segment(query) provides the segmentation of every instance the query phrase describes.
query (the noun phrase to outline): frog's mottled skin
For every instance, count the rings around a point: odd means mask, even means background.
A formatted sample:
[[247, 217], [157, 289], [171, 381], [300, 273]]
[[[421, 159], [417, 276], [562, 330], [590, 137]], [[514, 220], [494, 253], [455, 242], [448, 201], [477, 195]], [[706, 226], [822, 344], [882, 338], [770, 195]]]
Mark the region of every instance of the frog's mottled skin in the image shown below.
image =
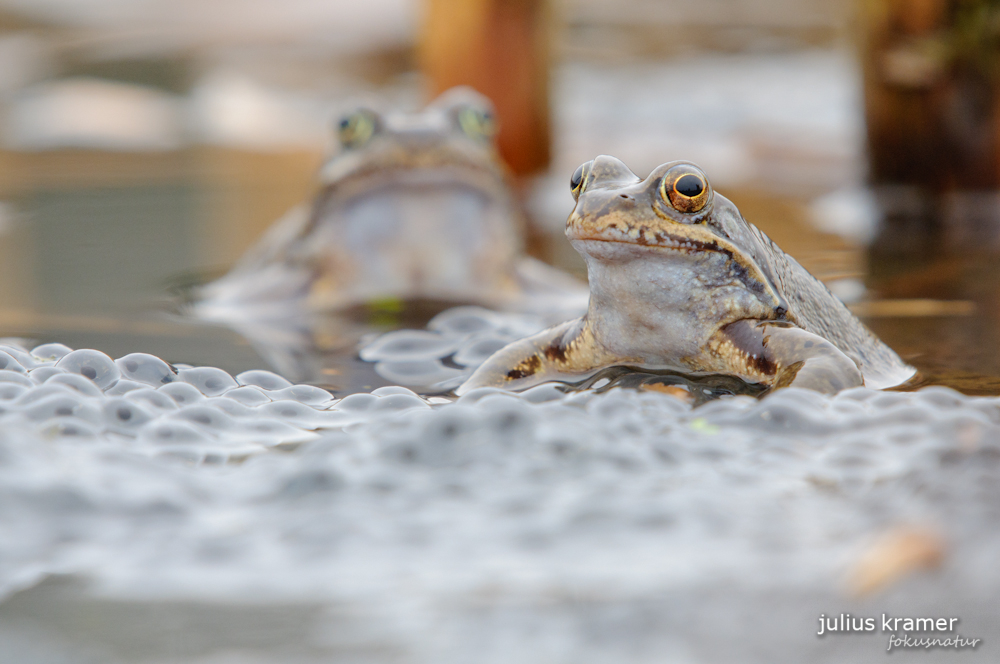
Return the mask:
[[298, 208], [277, 223], [228, 275], [202, 289], [194, 314], [201, 318], [224, 322], [286, 318], [292, 312], [331, 312], [372, 302], [424, 299], [484, 304], [499, 308], [521, 308], [525, 294], [541, 295], [541, 307], [547, 294], [557, 297], [561, 290], [585, 292], [574, 279], [523, 255], [523, 218], [510, 190], [507, 174], [494, 149], [492, 109], [488, 99], [468, 88], [455, 88], [445, 93], [422, 111], [380, 113], [364, 107], [344, 117], [340, 125], [341, 148], [320, 171], [322, 188], [310, 208]]
[[[510, 345], [489, 358], [457, 392], [461, 394], [482, 385], [521, 389], [549, 380], [577, 381], [611, 365], [701, 373], [724, 373], [771, 387], [798, 386], [830, 393], [853, 386], [890, 387], [906, 381], [915, 371], [870, 332], [826, 287], [744, 218], [730, 201], [712, 191], [704, 174], [693, 165], [681, 161], [662, 165], [642, 180], [614, 157], [601, 156], [577, 170], [577, 205], [566, 223], [566, 235], [587, 261], [590, 286], [588, 314]], [[687, 182], [701, 183], [701, 192], [689, 199], [670, 188], [687, 174]]]

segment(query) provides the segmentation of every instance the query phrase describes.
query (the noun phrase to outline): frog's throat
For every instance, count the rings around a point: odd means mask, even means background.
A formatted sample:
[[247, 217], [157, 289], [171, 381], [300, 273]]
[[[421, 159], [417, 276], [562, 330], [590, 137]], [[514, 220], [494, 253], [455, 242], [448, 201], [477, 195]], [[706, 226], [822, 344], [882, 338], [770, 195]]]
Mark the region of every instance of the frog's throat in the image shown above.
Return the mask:
[[689, 226], [674, 223], [675, 228], [667, 230], [654, 224], [630, 223], [620, 220], [608, 219], [609, 215], [602, 218], [603, 223], [597, 224], [572, 217], [566, 228], [567, 237], [571, 240], [617, 243], [640, 246], [665, 253], [690, 254], [713, 252], [726, 256], [734, 277], [775, 311], [775, 318], [791, 320], [786, 299], [776, 288], [761, 267], [734, 244], [716, 235], [703, 226]]

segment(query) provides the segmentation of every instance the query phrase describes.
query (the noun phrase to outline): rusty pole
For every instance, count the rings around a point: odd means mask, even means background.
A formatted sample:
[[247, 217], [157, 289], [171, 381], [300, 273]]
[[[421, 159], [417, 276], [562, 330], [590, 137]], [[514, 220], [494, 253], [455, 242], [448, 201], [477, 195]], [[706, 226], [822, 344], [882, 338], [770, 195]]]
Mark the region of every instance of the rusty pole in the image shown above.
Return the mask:
[[419, 48], [421, 66], [429, 81], [431, 94], [435, 95], [455, 85], [469, 85], [490, 98], [496, 106], [500, 129], [497, 140], [500, 153], [515, 174], [524, 175], [544, 170], [550, 160], [549, 76], [551, 9], [549, 0], [426, 0], [424, 21]]

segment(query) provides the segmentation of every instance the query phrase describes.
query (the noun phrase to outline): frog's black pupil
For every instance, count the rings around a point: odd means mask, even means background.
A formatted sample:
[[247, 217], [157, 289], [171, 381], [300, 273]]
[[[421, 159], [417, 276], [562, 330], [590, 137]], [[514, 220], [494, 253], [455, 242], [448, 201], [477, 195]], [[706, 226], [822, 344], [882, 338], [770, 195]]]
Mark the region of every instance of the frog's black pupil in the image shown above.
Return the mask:
[[675, 190], [686, 197], [693, 198], [699, 195], [704, 189], [701, 179], [697, 176], [692, 174], [687, 174], [678, 179], [675, 185]]
[[570, 181], [571, 186], [571, 190], [576, 190], [580, 185], [582, 181], [583, 177], [583, 166], [582, 165], [576, 169], [576, 170], [573, 174]]

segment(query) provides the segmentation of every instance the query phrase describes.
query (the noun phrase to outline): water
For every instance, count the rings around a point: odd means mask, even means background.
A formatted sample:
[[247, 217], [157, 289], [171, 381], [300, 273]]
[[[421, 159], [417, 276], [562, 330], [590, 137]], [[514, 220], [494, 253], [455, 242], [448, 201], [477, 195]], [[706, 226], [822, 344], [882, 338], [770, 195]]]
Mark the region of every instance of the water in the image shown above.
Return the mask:
[[[0, 364], [0, 651], [16, 662], [541, 662], [838, 662], [883, 657], [888, 633], [816, 635], [820, 615], [957, 617], [959, 634], [984, 639], [972, 657], [995, 659], [1000, 405], [996, 270], [992, 257], [966, 253], [906, 259], [854, 243], [869, 231], [863, 213], [843, 238], [813, 227], [814, 195], [858, 188], [855, 147], [856, 97], [843, 87], [855, 75], [842, 58], [813, 54], [790, 70], [768, 56], [741, 69], [699, 64], [690, 104], [652, 92], [690, 68], [571, 69], [560, 75], [561, 123], [587, 143], [561, 145], [557, 181], [535, 215], [558, 227], [566, 215], [566, 177], [579, 162], [608, 151], [636, 166], [684, 156], [719, 165], [718, 188], [791, 254], [845, 295], [885, 341], [921, 371], [923, 390], [909, 392], [848, 391], [832, 398], [797, 390], [708, 401], [704, 390], [735, 391], [731, 384], [602, 375], [585, 392], [544, 385], [519, 395], [480, 390], [455, 402], [441, 396], [500, 342], [542, 326], [545, 321], [475, 312], [437, 318], [441, 305], [409, 312], [390, 305], [349, 312], [347, 328], [381, 333], [398, 326], [432, 330], [362, 340], [366, 362], [327, 325], [316, 328], [311, 386], [270, 373], [281, 347], [252, 345], [232, 330], [195, 325], [170, 313], [170, 288], [221, 271], [273, 220], [307, 196], [319, 152], [261, 154], [193, 146], [158, 155], [72, 151], [0, 153], [5, 201], [0, 237]], [[787, 71], [796, 84], [834, 87], [793, 96], [798, 117], [813, 117], [794, 149], [755, 126], [773, 117], [753, 80], [773, 80], [775, 71]], [[950, 649], [895, 652], [901, 661], [952, 661]], [[821, 177], [759, 182], [747, 173], [804, 173], [803, 158]], [[568, 270], [579, 264], [555, 242], [545, 256]], [[396, 385], [413, 379], [438, 385], [423, 396]], [[745, 83], [712, 95], [735, 76]]]

